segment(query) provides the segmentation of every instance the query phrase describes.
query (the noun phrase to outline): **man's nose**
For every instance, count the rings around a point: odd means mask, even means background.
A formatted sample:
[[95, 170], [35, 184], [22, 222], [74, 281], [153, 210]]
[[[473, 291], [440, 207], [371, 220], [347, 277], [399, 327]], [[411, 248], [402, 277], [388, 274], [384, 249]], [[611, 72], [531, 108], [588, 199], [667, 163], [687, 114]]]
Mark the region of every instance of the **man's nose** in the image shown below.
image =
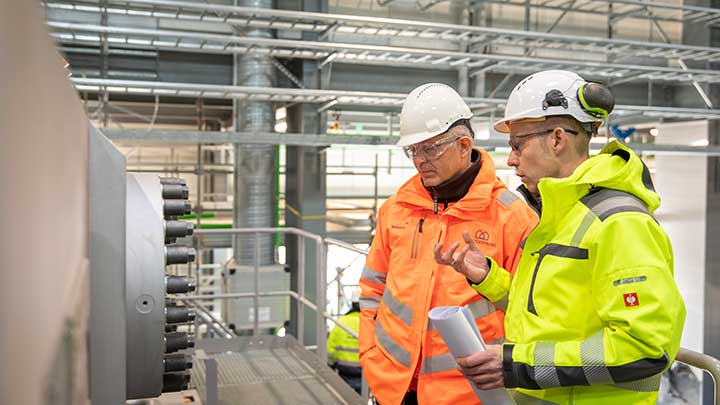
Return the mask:
[[424, 153], [420, 152], [416, 152], [413, 156], [413, 160], [418, 164], [423, 163], [429, 161], [429, 160], [425, 155]]
[[511, 151], [507, 159], [507, 165], [511, 167], [517, 167], [519, 162], [515, 152], [513, 151]]

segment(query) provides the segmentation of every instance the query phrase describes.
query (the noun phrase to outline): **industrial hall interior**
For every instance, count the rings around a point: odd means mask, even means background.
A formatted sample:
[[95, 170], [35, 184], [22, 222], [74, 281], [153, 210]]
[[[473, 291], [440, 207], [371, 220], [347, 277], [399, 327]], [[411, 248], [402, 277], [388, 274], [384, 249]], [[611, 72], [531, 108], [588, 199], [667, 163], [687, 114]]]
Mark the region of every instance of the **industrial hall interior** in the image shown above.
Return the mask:
[[0, 405], [360, 404], [365, 405], [494, 404], [720, 404], [720, 1], [703, 0], [0, 0], [0, 227], [0, 258], [8, 259], [0, 272]]

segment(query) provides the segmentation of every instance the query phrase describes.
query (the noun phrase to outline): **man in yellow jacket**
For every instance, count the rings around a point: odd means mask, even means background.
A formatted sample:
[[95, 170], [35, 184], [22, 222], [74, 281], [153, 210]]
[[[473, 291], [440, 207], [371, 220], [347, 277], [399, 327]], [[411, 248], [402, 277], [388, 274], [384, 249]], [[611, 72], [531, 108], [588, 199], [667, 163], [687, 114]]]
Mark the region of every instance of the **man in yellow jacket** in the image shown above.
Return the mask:
[[481, 389], [516, 388], [512, 393], [518, 404], [655, 404], [662, 372], [670, 366], [678, 351], [685, 315], [685, 308], [673, 278], [673, 254], [669, 239], [652, 215], [660, 203], [647, 167], [629, 148], [613, 141], [596, 156], [589, 158], [589, 139], [615, 105], [610, 89], [598, 83], [587, 82], [575, 73], [564, 71], [545, 71], [527, 77], [516, 86], [509, 98], [504, 119], [495, 124], [496, 131], [510, 134], [508, 164], [516, 169], [541, 216], [539, 223], [526, 240], [519, 266], [514, 277], [499, 269], [493, 258], [485, 258], [482, 247], [466, 236], [467, 244], [458, 252], [455, 246], [443, 254], [440, 246], [436, 246], [436, 261], [451, 265], [468, 279], [475, 290], [493, 302], [508, 297], [509, 303], [505, 320], [506, 342], [501, 345], [489, 345], [488, 350], [457, 360], [465, 375]]
[[420, 86], [408, 95], [401, 112], [400, 145], [419, 171], [382, 205], [378, 213], [376, 231], [360, 281], [361, 288], [360, 361], [371, 392], [381, 404], [478, 404], [474, 392], [457, 367], [438, 331], [428, 324], [427, 312], [437, 306], [468, 305], [487, 341], [502, 341], [504, 312], [476, 293], [462, 276], [449, 267], [436, 265], [432, 248], [438, 241], [457, 240], [465, 230], [477, 241], [508, 275], [514, 271], [520, 256], [521, 244], [537, 221], [535, 213], [497, 178], [492, 158], [484, 150], [472, 148], [473, 134], [469, 121], [472, 116], [470, 109], [453, 89], [443, 84], [431, 83]]
[[[332, 368], [336, 369], [341, 377], [357, 392], [361, 394], [362, 378], [361, 369], [358, 356], [358, 339], [336, 325], [331, 331], [327, 340], [327, 349], [328, 363]], [[351, 301], [352, 305], [350, 311], [338, 319], [340, 323], [356, 333], [359, 333], [359, 318], [360, 314], [359, 299], [359, 291], [352, 292]]]

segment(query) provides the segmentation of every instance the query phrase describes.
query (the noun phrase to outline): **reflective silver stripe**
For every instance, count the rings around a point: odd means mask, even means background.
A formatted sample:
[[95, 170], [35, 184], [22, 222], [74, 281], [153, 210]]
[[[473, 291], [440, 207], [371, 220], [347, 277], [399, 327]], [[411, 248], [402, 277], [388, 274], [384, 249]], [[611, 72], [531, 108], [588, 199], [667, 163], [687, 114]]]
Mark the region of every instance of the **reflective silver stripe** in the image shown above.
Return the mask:
[[606, 384], [610, 384], [614, 383], [610, 373], [606, 366], [604, 351], [604, 335], [602, 330], [580, 343], [581, 361], [582, 367], [587, 381], [592, 385]]
[[534, 354], [534, 364], [535, 380], [541, 388], [548, 388], [561, 386], [554, 361], [555, 349], [555, 342], [538, 342], [535, 347]]
[[373, 270], [366, 265], [363, 270], [361, 275], [361, 279], [376, 284], [386, 284], [387, 272], [377, 272]]
[[513, 202], [519, 199], [519, 197], [514, 193], [508, 190], [506, 190], [500, 194], [497, 198], [505, 207], [509, 207]]
[[559, 257], [571, 258], [576, 259], [588, 259], [588, 250], [586, 249], [573, 246], [568, 246], [556, 244], [548, 244], [540, 250], [540, 255], [551, 255]]
[[449, 353], [441, 355], [426, 357], [424, 358], [422, 363], [421, 374], [427, 374], [447, 371], [456, 370], [458, 366], [453, 356]]
[[359, 349], [357, 348], [345, 347], [341, 346], [337, 346], [336, 348], [335, 346], [336, 351], [340, 351], [354, 353], [359, 353]]
[[662, 373], [640, 380], [629, 382], [613, 384], [613, 386], [619, 388], [633, 391], [638, 392], [657, 392], [660, 388], [661, 377]]
[[548, 401], [538, 398], [530, 396], [516, 390], [506, 390], [510, 395], [517, 405], [559, 405], [556, 403]]
[[388, 335], [380, 322], [375, 322], [375, 332], [377, 341], [380, 346], [399, 363], [408, 368], [410, 367], [411, 354], [403, 348]]
[[629, 193], [623, 191], [608, 189], [601, 189], [582, 198], [581, 201], [602, 221], [615, 213], [624, 212], [640, 212], [650, 214], [644, 202], [637, 197]]
[[409, 326], [413, 325], [412, 324], [413, 316], [413, 309], [396, 299], [388, 288], [385, 288], [383, 295], [382, 302], [393, 314], [404, 322]]
[[360, 363], [358, 362], [349, 361], [345, 360], [337, 360], [336, 359], [335, 364], [342, 366], [349, 367], [360, 367]]
[[359, 304], [361, 309], [376, 309], [379, 307], [380, 299], [379, 297], [373, 296], [361, 296], [359, 299]]
[[594, 221], [596, 217], [592, 211], [588, 211], [582, 221], [580, 225], [573, 236], [570, 245], [573, 246], [579, 246], [583, 238]]
[[470, 309], [473, 314], [474, 318], [480, 318], [488, 315], [496, 311], [495, 307], [489, 300], [483, 299], [468, 304], [468, 308]]
[[495, 307], [503, 311], [507, 311], [508, 303], [508, 295], [505, 295], [504, 297], [494, 303]]
[[[496, 311], [497, 309], [492, 303], [485, 299], [484, 299], [468, 304], [467, 306], [471, 311], [473, 313], [473, 317], [477, 319], [488, 315]], [[436, 330], [435, 326], [430, 322], [428, 322], [428, 330]]]
[[521, 240], [519, 244], [519, 247], [523, 249], [524, 249], [527, 239], [526, 237], [525, 239]]

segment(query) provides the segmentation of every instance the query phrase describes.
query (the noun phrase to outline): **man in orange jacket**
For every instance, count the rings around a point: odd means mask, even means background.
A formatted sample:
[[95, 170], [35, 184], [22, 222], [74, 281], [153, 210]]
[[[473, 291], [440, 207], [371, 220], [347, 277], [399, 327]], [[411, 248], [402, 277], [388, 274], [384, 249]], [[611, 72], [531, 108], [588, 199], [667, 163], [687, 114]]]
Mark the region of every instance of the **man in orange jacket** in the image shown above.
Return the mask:
[[465, 278], [448, 266], [436, 265], [432, 248], [439, 242], [459, 240], [466, 230], [504, 270], [513, 273], [520, 257], [522, 243], [537, 221], [535, 213], [497, 178], [492, 158], [483, 150], [472, 147], [473, 133], [469, 120], [472, 116], [470, 109], [453, 89], [443, 84], [431, 83], [418, 87], [409, 94], [402, 108], [400, 145], [419, 171], [384, 203], [378, 214], [376, 232], [361, 279], [360, 361], [370, 389], [380, 404], [475, 404], [479, 402], [472, 389], [461, 373], [438, 332], [428, 322], [427, 312], [436, 306], [468, 305], [486, 342], [500, 342], [504, 335], [504, 313], [472, 289]]

